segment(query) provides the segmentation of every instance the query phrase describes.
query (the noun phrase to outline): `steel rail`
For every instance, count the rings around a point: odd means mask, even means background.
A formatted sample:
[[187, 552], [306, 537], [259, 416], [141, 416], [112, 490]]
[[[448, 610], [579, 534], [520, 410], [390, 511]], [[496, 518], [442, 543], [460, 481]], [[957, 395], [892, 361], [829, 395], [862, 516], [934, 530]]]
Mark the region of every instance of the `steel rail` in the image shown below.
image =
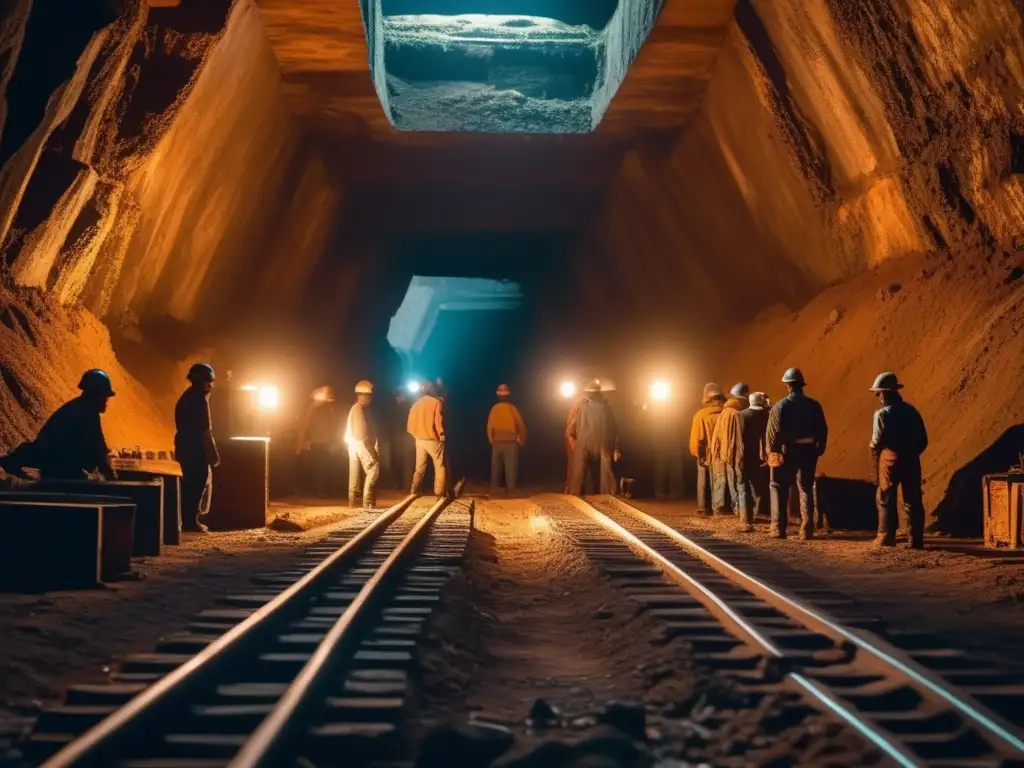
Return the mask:
[[412, 494], [386, 510], [371, 523], [321, 563], [248, 617], [227, 631], [183, 664], [154, 683], [44, 762], [40, 768], [69, 768], [73, 766], [109, 766], [117, 756], [117, 750], [132, 734], [144, 730], [165, 711], [188, 696], [254, 638], [272, 630], [277, 619], [301, 604], [336, 570], [358, 555], [363, 546], [383, 533], [416, 500], [417, 495]]
[[395, 574], [397, 565], [406, 559], [428, 532], [436, 519], [452, 499], [440, 498], [415, 525], [378, 568], [327, 633], [309, 660], [278, 701], [273, 709], [249, 737], [229, 764], [229, 768], [253, 768], [285, 765], [287, 759], [285, 755], [293, 737], [307, 724], [304, 718], [323, 697], [324, 688], [336, 680], [333, 673], [339, 661], [358, 639], [353, 629], [379, 594], [381, 585]]
[[[605, 528], [641, 552], [644, 557], [653, 562], [668, 576], [689, 591], [714, 615], [736, 635], [775, 658], [785, 658], [781, 650], [711, 590], [604, 513], [578, 497], [568, 496], [570, 503]], [[926, 765], [900, 744], [893, 742], [872, 724], [817, 685], [800, 674], [788, 673], [787, 677], [813, 699], [818, 700], [825, 709], [834, 713], [882, 751], [901, 768], [922, 768]]]
[[1014, 727], [978, 703], [952, 690], [946, 682], [876, 635], [869, 638], [859, 631], [851, 630], [821, 611], [756, 579], [698, 544], [677, 530], [637, 508], [613, 497], [607, 497], [611, 503], [677, 543], [720, 573], [804, 625], [840, 641], [850, 642], [873, 657], [885, 667], [896, 669], [912, 682], [921, 685], [953, 707], [966, 718], [997, 739], [1012, 752], [1024, 755], [1024, 740]]

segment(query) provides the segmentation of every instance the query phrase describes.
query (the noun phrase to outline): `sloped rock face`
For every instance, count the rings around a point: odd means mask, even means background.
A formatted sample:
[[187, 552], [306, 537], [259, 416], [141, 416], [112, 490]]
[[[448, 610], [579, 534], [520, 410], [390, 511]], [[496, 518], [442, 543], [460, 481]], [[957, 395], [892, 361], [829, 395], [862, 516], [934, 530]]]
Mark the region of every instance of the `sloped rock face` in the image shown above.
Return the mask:
[[624, 238], [653, 258], [663, 258], [665, 275], [677, 278], [694, 308], [723, 320], [742, 320], [780, 299], [798, 307], [822, 287], [897, 256], [944, 247], [988, 248], [1020, 231], [1024, 215], [1024, 184], [1010, 170], [1012, 137], [1024, 130], [1024, 37], [1021, 6], [1011, 0], [953, 2], [949, 0], [739, 0], [726, 47], [721, 54], [701, 114], [668, 155], [630, 153], [587, 247], [609, 253], [603, 259], [613, 274], [627, 268], [618, 258]]
[[[0, 152], [7, 161], [0, 173], [0, 241], [13, 278], [22, 285], [53, 291], [62, 303], [82, 303], [100, 317], [116, 322], [122, 315], [170, 315], [182, 321], [207, 321], [228, 304], [269, 308], [300, 300], [279, 290], [282, 284], [296, 289], [307, 278], [326, 239], [335, 197], [318, 156], [306, 150], [282, 101], [278, 71], [252, 0], [189, 0], [175, 7], [150, 7], [137, 0], [118, 5], [100, 0], [82, 0], [69, 20], [58, 0], [19, 4], [0, 34], [0, 53], [11, 51], [0, 77], [18, 110], [6, 122]], [[40, 54], [59, 41], [60, 59], [43, 67], [49, 79], [27, 94], [30, 68], [38, 74]], [[275, 282], [250, 278], [270, 270]], [[74, 34], [62, 29], [70, 20], [77, 23]]]

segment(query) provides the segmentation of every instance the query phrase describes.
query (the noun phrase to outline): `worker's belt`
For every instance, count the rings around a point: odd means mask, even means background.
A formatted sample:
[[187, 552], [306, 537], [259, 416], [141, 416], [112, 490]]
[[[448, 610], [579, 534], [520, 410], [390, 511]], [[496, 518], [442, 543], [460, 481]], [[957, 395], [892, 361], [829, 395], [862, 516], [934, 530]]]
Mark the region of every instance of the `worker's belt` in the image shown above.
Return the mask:
[[793, 441], [794, 444], [803, 445], [813, 445], [817, 443], [816, 439], [808, 437], [809, 438], [800, 438]]

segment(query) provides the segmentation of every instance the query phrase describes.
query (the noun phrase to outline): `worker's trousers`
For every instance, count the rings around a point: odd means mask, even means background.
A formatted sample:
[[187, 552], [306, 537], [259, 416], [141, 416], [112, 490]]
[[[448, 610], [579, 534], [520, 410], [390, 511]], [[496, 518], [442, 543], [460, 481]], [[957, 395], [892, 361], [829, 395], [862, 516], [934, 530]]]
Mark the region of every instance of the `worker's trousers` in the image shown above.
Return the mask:
[[435, 440], [427, 440], [415, 439], [416, 448], [415, 467], [412, 480], [411, 493], [418, 494], [426, 472], [428, 461], [432, 463], [434, 474], [434, 495], [440, 498], [447, 495], [447, 465], [445, 451], [445, 443]]
[[569, 494], [582, 497], [588, 468], [592, 464], [599, 463], [599, 493], [615, 495], [617, 489], [617, 483], [614, 473], [612, 452], [607, 450], [593, 451], [588, 451], [586, 447], [578, 443], [572, 456]]
[[683, 469], [684, 453], [682, 447], [664, 447], [655, 449], [654, 466], [654, 492], [656, 498], [680, 499], [683, 494], [684, 476]]
[[182, 529], [190, 531], [201, 530], [203, 525], [202, 518], [206, 517], [209, 513], [212, 500], [212, 468], [205, 460], [191, 461], [179, 456], [179, 462], [182, 470], [181, 493], [181, 505]]
[[496, 493], [500, 490], [503, 473], [506, 488], [509, 494], [516, 492], [519, 467], [519, 455], [520, 447], [517, 441], [501, 441], [492, 443], [492, 449], [490, 483], [491, 493]]
[[816, 468], [818, 458], [817, 447], [812, 444], [794, 444], [787, 447], [782, 466], [771, 469], [771, 528], [780, 536], [785, 536], [788, 522], [788, 502], [791, 488], [795, 482], [799, 495], [802, 531], [809, 533], [813, 532], [815, 507], [814, 488]]
[[767, 506], [769, 486], [769, 477], [768, 468], [760, 466], [759, 461], [755, 458], [751, 465], [746, 465], [734, 469], [737, 487], [737, 499], [736, 503], [741, 523], [748, 525], [752, 524], [756, 515], [762, 514]]
[[349, 444], [349, 503], [354, 506], [362, 490], [362, 505], [370, 509], [376, 505], [376, 488], [380, 473], [380, 461], [377, 451], [372, 447], [360, 442]]
[[880, 453], [878, 467], [878, 482], [876, 496], [876, 503], [878, 514], [878, 534], [894, 542], [899, 525], [897, 501], [897, 487], [901, 491], [904, 511], [907, 516], [910, 530], [910, 541], [917, 544], [923, 540], [925, 514], [923, 505], [921, 467], [919, 457], [903, 459], [887, 448]]
[[716, 463], [712, 466], [705, 466], [698, 460], [697, 473], [697, 511], [703, 513], [720, 512], [724, 510], [726, 502], [725, 495], [726, 484], [725, 479], [724, 465]]
[[727, 497], [726, 506], [733, 514], [740, 515], [739, 502], [739, 492], [740, 477], [739, 470], [731, 464], [723, 463]]

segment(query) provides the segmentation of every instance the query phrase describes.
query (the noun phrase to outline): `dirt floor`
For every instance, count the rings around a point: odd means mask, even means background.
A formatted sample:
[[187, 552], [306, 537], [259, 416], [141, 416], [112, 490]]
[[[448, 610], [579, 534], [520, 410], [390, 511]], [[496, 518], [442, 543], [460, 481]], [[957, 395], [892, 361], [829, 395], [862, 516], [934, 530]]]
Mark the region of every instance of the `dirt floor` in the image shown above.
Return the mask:
[[877, 550], [871, 547], [872, 535], [837, 532], [805, 543], [794, 536], [782, 541], [767, 537], [767, 524], [759, 524], [756, 534], [739, 533], [733, 517], [697, 518], [693, 512], [693, 502], [631, 501], [634, 505], [684, 532], [723, 538], [763, 548], [766, 557], [776, 558], [821, 580], [857, 600], [895, 626], [936, 632], [979, 654], [1024, 663], [1024, 653], [1018, 641], [1024, 628], [1024, 552], [983, 550], [978, 542], [943, 538], [927, 538], [925, 551], [913, 551], [900, 548]]
[[[108, 584], [96, 590], [59, 592], [33, 595], [0, 594], [0, 731], [15, 727], [21, 719], [32, 716], [41, 706], [60, 702], [68, 684], [102, 682], [119, 659], [130, 653], [150, 652], [160, 637], [180, 630], [195, 614], [211, 605], [217, 595], [247, 588], [253, 572], [273, 569], [297, 557], [305, 545], [319, 540], [353, 514], [351, 509], [334, 505], [303, 507], [293, 502], [273, 504], [268, 519], [272, 521], [267, 529], [184, 535], [182, 546], [166, 548], [162, 557], [134, 559], [135, 579]], [[380, 503], [392, 504], [398, 499], [385, 496]], [[274, 522], [287, 519], [289, 526]]]
[[[444, 645], [424, 663], [437, 687], [424, 691], [428, 725], [450, 717], [476, 715], [510, 726], [524, 723], [535, 701], [541, 698], [569, 715], [587, 716], [607, 700], [643, 691], [643, 671], [679, 654], [677, 650], [652, 646], [651, 639], [661, 633], [655, 624], [636, 614], [635, 606], [602, 579], [581, 549], [558, 529], [544, 509], [526, 498], [477, 502], [475, 523], [477, 530], [469, 546], [466, 574], [454, 579], [450, 608], [439, 619]], [[687, 693], [693, 681], [681, 674], [671, 681], [680, 697]], [[659, 691], [660, 696], [673, 696], [673, 691]]]

